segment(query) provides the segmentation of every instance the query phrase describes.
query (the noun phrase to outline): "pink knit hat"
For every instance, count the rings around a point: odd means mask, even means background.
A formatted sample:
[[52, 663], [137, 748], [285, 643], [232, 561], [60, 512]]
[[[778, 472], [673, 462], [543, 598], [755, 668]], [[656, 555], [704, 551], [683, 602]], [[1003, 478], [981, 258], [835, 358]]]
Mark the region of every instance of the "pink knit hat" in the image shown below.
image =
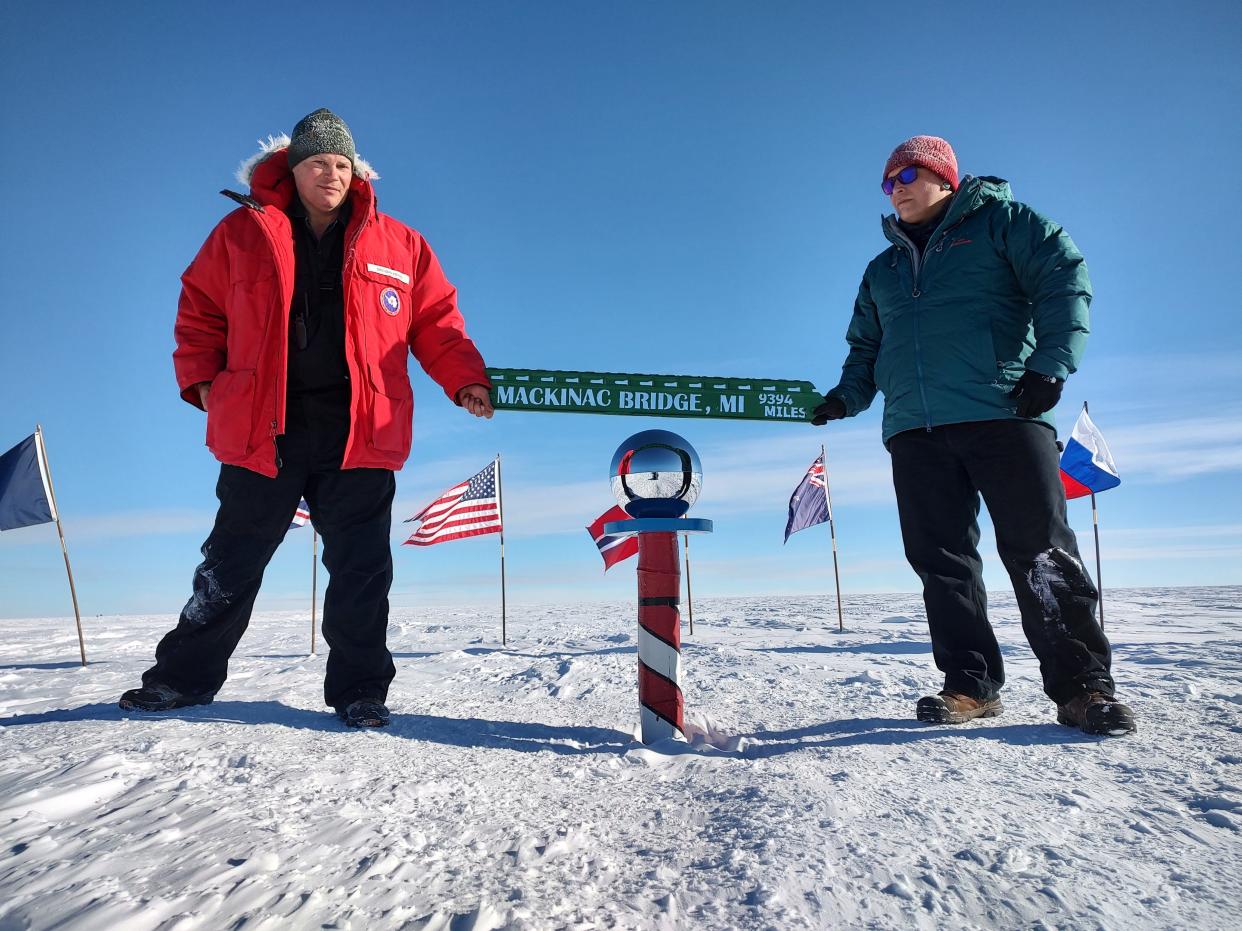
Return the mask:
[[911, 165], [917, 165], [930, 170], [950, 184], [955, 192], [959, 185], [957, 161], [955, 154], [949, 142], [942, 138], [928, 135], [917, 135], [900, 144], [888, 158], [881, 181], [888, 178], [894, 170]]

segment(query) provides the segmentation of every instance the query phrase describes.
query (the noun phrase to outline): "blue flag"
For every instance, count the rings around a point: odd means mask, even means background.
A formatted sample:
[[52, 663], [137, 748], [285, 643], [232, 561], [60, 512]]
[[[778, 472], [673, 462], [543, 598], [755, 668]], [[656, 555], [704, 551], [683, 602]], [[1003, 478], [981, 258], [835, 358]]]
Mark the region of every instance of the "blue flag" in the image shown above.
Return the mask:
[[829, 520], [831, 516], [827, 499], [823, 461], [822, 456], [816, 458], [791, 497], [789, 504], [789, 513], [785, 536], [785, 543], [792, 534], [806, 528]]
[[36, 436], [32, 434], [0, 457], [0, 532], [50, 522], [56, 519], [39, 459]]

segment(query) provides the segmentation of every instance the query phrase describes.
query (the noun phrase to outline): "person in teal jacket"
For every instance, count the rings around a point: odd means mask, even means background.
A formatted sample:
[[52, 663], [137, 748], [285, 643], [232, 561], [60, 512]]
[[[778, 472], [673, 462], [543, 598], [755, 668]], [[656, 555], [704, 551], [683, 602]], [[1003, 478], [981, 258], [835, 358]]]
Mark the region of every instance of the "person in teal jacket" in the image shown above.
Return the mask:
[[1076, 539], [1067, 522], [1052, 413], [1066, 380], [1078, 367], [1088, 334], [1091, 287], [1083, 257], [1063, 228], [1013, 198], [1006, 180], [958, 175], [956, 156], [947, 140], [917, 135], [895, 148], [885, 167], [881, 185], [896, 211], [882, 221], [890, 246], [866, 267], [846, 336], [850, 349], [839, 380], [813, 414], [817, 426], [867, 410], [878, 392], [884, 395], [882, 438], [890, 453], [906, 557], [922, 581], [935, 662], [945, 677], [941, 693], [920, 699], [915, 712], [920, 721], [957, 723], [1001, 713], [1002, 656], [987, 615], [977, 519], [981, 495], [994, 524], [999, 554], [1013, 582], [1025, 633], [1039, 660], [1046, 694], [1058, 705], [1058, 721], [1095, 734], [1121, 734], [1135, 730], [1133, 712], [1115, 699], [1109, 644], [1095, 617], [1098, 593], [1080, 558]]

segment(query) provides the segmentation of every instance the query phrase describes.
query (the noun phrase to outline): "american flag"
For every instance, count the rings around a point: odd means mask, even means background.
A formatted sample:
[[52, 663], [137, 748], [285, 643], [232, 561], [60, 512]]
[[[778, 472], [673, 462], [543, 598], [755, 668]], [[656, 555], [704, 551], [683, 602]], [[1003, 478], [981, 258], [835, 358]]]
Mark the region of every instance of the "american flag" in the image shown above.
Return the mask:
[[300, 501], [288, 529], [292, 530], [306, 525], [310, 519], [309, 506], [303, 497]]
[[605, 523], [630, 519], [630, 515], [618, 506], [613, 506], [586, 528], [599, 550], [605, 565], [605, 570], [622, 561], [638, 553], [638, 535], [623, 536], [605, 534], [603, 528]]
[[792, 495], [789, 504], [789, 513], [785, 535], [785, 542], [795, 532], [831, 519], [826, 490], [826, 479], [822, 455], [815, 459]]
[[417, 531], [403, 545], [429, 545], [474, 536], [502, 531], [497, 482], [497, 466], [494, 460], [484, 469], [469, 479], [449, 489], [406, 522], [423, 521]]

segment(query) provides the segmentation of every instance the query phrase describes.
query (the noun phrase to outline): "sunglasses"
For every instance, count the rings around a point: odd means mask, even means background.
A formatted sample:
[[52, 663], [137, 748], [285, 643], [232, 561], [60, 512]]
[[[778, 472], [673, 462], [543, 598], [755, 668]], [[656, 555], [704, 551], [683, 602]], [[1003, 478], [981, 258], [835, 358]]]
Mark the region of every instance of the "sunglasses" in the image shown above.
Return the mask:
[[918, 166], [911, 165], [904, 168], [896, 175], [891, 178], [886, 178], [882, 183], [882, 190], [885, 195], [891, 196], [897, 182], [906, 185], [910, 184], [917, 178], [918, 172]]

